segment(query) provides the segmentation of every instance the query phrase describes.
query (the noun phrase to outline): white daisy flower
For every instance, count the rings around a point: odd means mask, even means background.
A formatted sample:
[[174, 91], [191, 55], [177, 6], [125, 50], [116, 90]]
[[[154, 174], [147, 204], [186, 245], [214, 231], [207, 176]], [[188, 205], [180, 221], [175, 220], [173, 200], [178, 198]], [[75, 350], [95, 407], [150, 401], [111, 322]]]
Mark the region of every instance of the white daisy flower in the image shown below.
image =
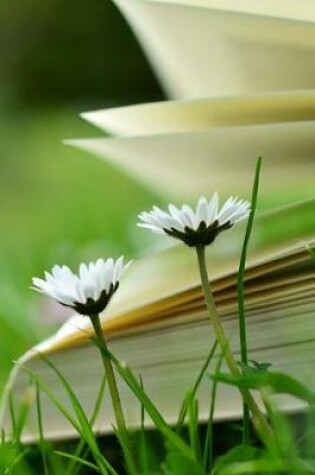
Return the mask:
[[205, 197], [201, 197], [198, 201], [195, 211], [189, 205], [183, 205], [182, 208], [178, 208], [171, 203], [168, 207], [168, 211], [164, 211], [159, 208], [154, 206], [150, 212], [144, 212], [139, 215], [140, 222], [138, 226], [150, 229], [152, 231], [159, 234], [166, 234], [181, 240], [190, 247], [195, 246], [205, 246], [213, 242], [217, 235], [222, 231], [231, 227], [237, 222], [246, 219], [250, 212], [250, 203], [237, 197], [230, 197], [219, 209], [219, 194], [215, 192], [209, 202]]
[[113, 295], [119, 286], [119, 280], [130, 263], [124, 264], [124, 257], [122, 256], [115, 261], [111, 258], [106, 260], [100, 259], [87, 265], [83, 263], [80, 265], [78, 274], [74, 274], [67, 266], [53, 266], [51, 273], [45, 271], [45, 280], [36, 277], [32, 279], [33, 289], [45, 294], [52, 298], [61, 304], [72, 308], [80, 314], [89, 316], [97, 314], [104, 310]]

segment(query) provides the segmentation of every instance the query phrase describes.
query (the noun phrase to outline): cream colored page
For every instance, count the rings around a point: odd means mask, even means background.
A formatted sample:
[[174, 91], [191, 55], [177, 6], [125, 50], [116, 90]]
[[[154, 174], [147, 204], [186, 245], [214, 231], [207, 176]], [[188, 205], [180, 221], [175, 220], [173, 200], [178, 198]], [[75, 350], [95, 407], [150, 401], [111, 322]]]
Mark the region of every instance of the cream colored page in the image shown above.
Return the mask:
[[153, 0], [157, 2], [202, 7], [251, 14], [290, 19], [299, 21], [314, 22], [315, 20], [315, 4], [314, 0], [260, 0], [178, 0]]
[[167, 93], [174, 98], [197, 98], [211, 96], [234, 95], [244, 95], [263, 92], [296, 89], [311, 89], [315, 87], [315, 31], [314, 24], [310, 22], [280, 19], [259, 15], [248, 15], [241, 13], [171, 3], [146, 0], [114, 0], [133, 29], [142, 47]]
[[[130, 313], [115, 318], [108, 323], [105, 317], [104, 322], [105, 331], [109, 339], [115, 338], [119, 334], [146, 332], [152, 331], [153, 326], [157, 323], [164, 327], [176, 324], [186, 318], [191, 321], [192, 313], [199, 311], [204, 311], [205, 307], [201, 289], [197, 288], [199, 292], [197, 298], [193, 299], [189, 298], [189, 294], [185, 296], [179, 294], [167, 301], [158, 301], [154, 304], [137, 309]], [[312, 276], [305, 276], [303, 280], [299, 280], [288, 283], [275, 279], [272, 284], [261, 285], [257, 284], [254, 289], [252, 285], [246, 285], [246, 307], [247, 311], [262, 308], [268, 309], [268, 313], [278, 306], [294, 305], [302, 305], [305, 299], [314, 299], [315, 278], [314, 271]], [[234, 317], [237, 310], [237, 298], [234, 278], [234, 290], [218, 294], [214, 293], [215, 300], [219, 313], [223, 316], [229, 313], [233, 313]]]
[[[257, 155], [262, 155], [264, 162], [261, 177], [260, 196], [267, 199], [272, 193], [279, 196], [279, 182], [283, 194], [289, 191], [292, 197], [296, 193], [308, 197], [314, 189], [315, 121], [306, 122], [262, 125], [239, 127], [217, 128], [201, 132], [187, 133], [159, 134], [147, 136], [108, 139], [104, 138], [69, 140], [66, 143], [101, 157], [129, 174], [146, 186], [154, 189], [169, 198], [182, 199], [196, 199], [202, 194], [208, 195], [210, 191], [217, 189], [226, 194], [233, 193], [249, 197]], [[284, 169], [286, 176], [285, 182], [283, 178]]]
[[315, 91], [292, 91], [273, 94], [267, 94], [254, 96], [240, 97], [205, 98], [200, 100], [180, 101], [167, 101], [155, 103], [140, 104], [135, 106], [121, 107], [89, 112], [81, 114], [84, 119], [103, 130], [114, 135], [123, 136], [146, 135], [163, 133], [199, 131], [210, 127], [250, 125], [282, 122], [315, 120]]

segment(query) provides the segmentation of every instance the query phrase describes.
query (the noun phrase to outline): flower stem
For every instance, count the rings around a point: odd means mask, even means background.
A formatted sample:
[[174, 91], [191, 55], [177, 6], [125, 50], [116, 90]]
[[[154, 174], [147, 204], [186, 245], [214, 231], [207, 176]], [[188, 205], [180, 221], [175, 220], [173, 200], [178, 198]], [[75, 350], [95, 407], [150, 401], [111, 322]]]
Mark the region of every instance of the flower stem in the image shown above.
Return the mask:
[[[225, 334], [218, 315], [209, 283], [205, 257], [205, 246], [197, 246], [196, 250], [204, 295], [209, 317], [212, 323], [217, 340], [220, 346], [227, 365], [232, 375], [239, 377], [242, 375], [236, 362]], [[253, 417], [253, 422], [258, 433], [263, 442], [268, 446], [274, 438], [273, 433], [267, 421], [250, 392], [246, 389], [240, 388], [244, 403], [247, 405], [251, 412]]]
[[[115, 376], [112, 364], [109, 358], [105, 356], [105, 352], [101, 351], [102, 360], [106, 375], [113, 408], [118, 431], [123, 442], [123, 449], [125, 449], [127, 453], [125, 453], [126, 461], [129, 466], [131, 473], [136, 474], [137, 470], [134, 464], [127, 428], [123, 411], [119, 393]], [[90, 319], [94, 329], [97, 340], [101, 348], [107, 349], [107, 343], [101, 327], [100, 318], [98, 314], [90, 316]]]

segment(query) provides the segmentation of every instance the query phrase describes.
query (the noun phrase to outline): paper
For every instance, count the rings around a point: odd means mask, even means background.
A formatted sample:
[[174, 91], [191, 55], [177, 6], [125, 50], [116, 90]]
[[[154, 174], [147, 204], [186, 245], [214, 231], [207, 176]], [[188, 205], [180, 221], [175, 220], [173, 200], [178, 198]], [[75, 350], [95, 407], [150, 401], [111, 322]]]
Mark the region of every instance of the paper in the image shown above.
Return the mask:
[[70, 140], [67, 143], [101, 157], [140, 181], [144, 185], [152, 188], [169, 198], [182, 199], [196, 199], [202, 194], [210, 195], [215, 189], [224, 194], [239, 194], [245, 197], [250, 196], [256, 160], [259, 154], [263, 157], [260, 191], [260, 196], [263, 200], [272, 198], [274, 203], [281, 202], [281, 197], [290, 192], [291, 199], [295, 196], [308, 198], [314, 194], [315, 148], [315, 121], [304, 122], [210, 129], [204, 132], [160, 134], [148, 136], [107, 139], [103, 138]]
[[239, 97], [202, 98], [197, 100], [177, 101], [168, 101], [142, 104], [133, 106], [120, 107], [94, 111], [81, 114], [84, 119], [103, 130], [111, 134], [121, 136], [149, 135], [163, 133], [186, 132], [200, 131], [215, 127], [253, 125], [273, 123], [306, 121], [315, 119], [315, 91], [289, 91], [277, 93]]
[[[232, 11], [239, 8], [232, 6], [232, 1], [222, 3], [226, 9], [219, 9], [219, 1], [178, 1], [174, 3], [145, 0], [114, 0], [130, 24], [167, 93], [174, 98], [190, 98], [239, 94], [243, 95], [263, 92], [296, 89], [310, 89], [315, 87], [315, 13], [313, 0], [298, 2], [290, 1], [286, 17], [286, 2], [282, 0], [277, 8], [277, 1], [242, 1], [238, 12]], [[260, 14], [246, 14], [247, 8], [251, 12], [260, 12]]]
[[288, 0], [234, 0], [153, 0], [157, 2], [198, 7], [204, 7], [210, 9], [215, 9], [227, 11], [238, 12], [255, 15], [262, 15], [272, 17], [283, 18], [308, 22], [315, 21], [315, 9], [314, 0]]

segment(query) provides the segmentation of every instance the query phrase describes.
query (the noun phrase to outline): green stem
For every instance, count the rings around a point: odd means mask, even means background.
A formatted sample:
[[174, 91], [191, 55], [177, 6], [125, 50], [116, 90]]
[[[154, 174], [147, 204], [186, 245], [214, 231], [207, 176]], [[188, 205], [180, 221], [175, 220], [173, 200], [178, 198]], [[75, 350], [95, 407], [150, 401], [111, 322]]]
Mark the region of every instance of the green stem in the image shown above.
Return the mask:
[[243, 438], [243, 444], [248, 445], [250, 444], [250, 411], [246, 402], [244, 400], [243, 402], [243, 435], [242, 440]]
[[[136, 475], [137, 471], [134, 464], [127, 428], [121, 402], [116, 380], [112, 364], [109, 358], [107, 358], [105, 352], [101, 351], [102, 360], [106, 375], [113, 408], [117, 427], [124, 444], [127, 453], [125, 454], [127, 462], [132, 473]], [[102, 330], [100, 319], [98, 314], [89, 316], [94, 329], [96, 337], [101, 347], [107, 350], [107, 345], [105, 337]]]
[[[247, 250], [250, 238], [257, 204], [257, 200], [259, 185], [259, 181], [262, 158], [258, 157], [253, 185], [251, 203], [251, 212], [247, 223], [244, 241], [242, 248], [238, 274], [237, 281], [238, 304], [239, 314], [239, 333], [240, 339], [241, 361], [244, 366], [248, 365], [247, 346], [246, 321], [245, 308], [245, 302], [244, 279], [247, 254]], [[250, 418], [249, 409], [244, 401], [243, 408], [243, 444], [250, 444]]]
[[[209, 283], [205, 257], [205, 246], [197, 246], [196, 250], [204, 295], [209, 317], [213, 326], [214, 331], [227, 365], [232, 375], [239, 377], [241, 376], [241, 372], [230, 348], [229, 342], [226, 337], [218, 315]], [[260, 410], [256, 402], [249, 391], [246, 389], [240, 389], [244, 402], [249, 408], [253, 417], [253, 422], [258, 434], [268, 447], [273, 439], [273, 433], [265, 417]]]

